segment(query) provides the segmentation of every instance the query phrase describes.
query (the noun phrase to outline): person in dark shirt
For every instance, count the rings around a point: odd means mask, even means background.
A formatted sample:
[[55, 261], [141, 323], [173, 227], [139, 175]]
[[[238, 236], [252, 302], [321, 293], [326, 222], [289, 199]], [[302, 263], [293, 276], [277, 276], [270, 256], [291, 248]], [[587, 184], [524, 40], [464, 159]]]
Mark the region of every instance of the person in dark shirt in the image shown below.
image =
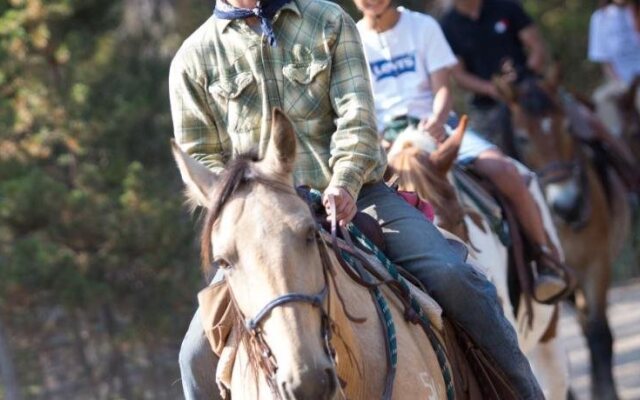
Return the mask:
[[[544, 42], [531, 18], [515, 0], [453, 0], [452, 7], [446, 11], [440, 22], [446, 38], [459, 61], [451, 73], [459, 85], [473, 93], [470, 110], [470, 128], [508, 152], [512, 150], [505, 140], [510, 133], [510, 122], [507, 107], [502, 103], [497, 89], [492, 82], [493, 75], [509, 73], [514, 75], [513, 80], [544, 74], [546, 68], [547, 54]], [[635, 159], [619, 138], [613, 136], [591, 111], [565, 90], [560, 90], [561, 98], [569, 114], [574, 116], [571, 122], [577, 135], [584, 141], [604, 144], [604, 156], [618, 170], [630, 190], [640, 191], [640, 177]]]
[[500, 105], [498, 92], [491, 80], [494, 75], [502, 72], [505, 65], [522, 76], [533, 74], [542, 74], [546, 61], [546, 50], [543, 40], [531, 18], [518, 3], [512, 0], [454, 0], [453, 5], [442, 17], [441, 24], [446, 37], [459, 61], [453, 71], [454, 78], [460, 86], [472, 92], [471, 109], [471, 127], [486, 136], [492, 142], [501, 145], [502, 133], [494, 128], [500, 124], [502, 110]]

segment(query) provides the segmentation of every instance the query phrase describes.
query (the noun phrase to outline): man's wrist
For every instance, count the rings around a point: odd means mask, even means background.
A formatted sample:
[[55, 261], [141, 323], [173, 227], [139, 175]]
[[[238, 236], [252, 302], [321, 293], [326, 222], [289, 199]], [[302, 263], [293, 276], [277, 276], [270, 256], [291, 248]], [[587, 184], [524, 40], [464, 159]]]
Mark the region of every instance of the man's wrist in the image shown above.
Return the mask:
[[355, 200], [356, 200], [363, 183], [362, 178], [358, 174], [353, 171], [349, 170], [343, 170], [341, 171], [336, 171], [333, 176], [328, 186], [329, 187], [339, 187], [345, 189], [351, 196]]

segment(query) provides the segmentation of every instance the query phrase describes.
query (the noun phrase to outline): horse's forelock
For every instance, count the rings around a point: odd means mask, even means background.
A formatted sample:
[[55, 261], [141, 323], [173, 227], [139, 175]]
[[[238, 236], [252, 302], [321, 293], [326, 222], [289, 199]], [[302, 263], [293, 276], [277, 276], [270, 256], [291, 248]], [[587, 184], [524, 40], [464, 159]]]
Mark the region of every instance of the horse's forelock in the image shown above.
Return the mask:
[[254, 167], [254, 163], [258, 161], [257, 153], [249, 153], [237, 157], [236, 159], [232, 160], [221, 174], [219, 183], [213, 196], [212, 204], [208, 209], [206, 216], [203, 222], [203, 228], [201, 234], [201, 256], [202, 266], [205, 271], [212, 265], [212, 257], [211, 238], [214, 225], [219, 218], [224, 207], [233, 194], [242, 187], [255, 181], [257, 174]]

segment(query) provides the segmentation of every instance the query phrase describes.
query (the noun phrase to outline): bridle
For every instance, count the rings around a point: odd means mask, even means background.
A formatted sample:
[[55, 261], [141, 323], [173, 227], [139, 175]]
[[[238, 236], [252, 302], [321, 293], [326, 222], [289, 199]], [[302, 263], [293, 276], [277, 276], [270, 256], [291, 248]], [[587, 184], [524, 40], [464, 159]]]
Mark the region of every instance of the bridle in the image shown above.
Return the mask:
[[[319, 227], [317, 227], [314, 234], [317, 247], [320, 255], [323, 274], [323, 287], [318, 293], [310, 294], [294, 292], [285, 294], [277, 297], [267, 303], [252, 317], [247, 318], [242, 312], [231, 287], [229, 286], [230, 297], [237, 313], [243, 321], [242, 325], [249, 339], [250, 346], [246, 351], [253, 352], [258, 361], [258, 366], [264, 373], [269, 387], [275, 399], [280, 397], [275, 377], [279, 366], [275, 356], [264, 338], [263, 323], [273, 310], [288, 304], [297, 303], [308, 304], [320, 311], [321, 323], [321, 329], [320, 333], [323, 343], [324, 350], [331, 360], [335, 369], [335, 351], [331, 344], [333, 324], [329, 314], [330, 306], [330, 281], [334, 274], [325, 243], [321, 237]], [[251, 179], [275, 190], [296, 196], [299, 196], [292, 188], [277, 181], [258, 176]]]
[[587, 172], [580, 152], [576, 151], [574, 155], [570, 161], [552, 161], [540, 168], [534, 171], [538, 177], [542, 187], [571, 179], [576, 181], [578, 186], [580, 207], [580, 211], [576, 220], [569, 223], [573, 229], [581, 229], [587, 222], [591, 213], [590, 205], [587, 199], [589, 198], [589, 186]]
[[535, 170], [536, 175], [538, 176], [542, 185], [545, 186], [548, 184], [560, 182], [572, 178], [576, 178], [583, 175], [583, 170], [577, 157], [575, 157], [570, 161], [553, 161], [547, 164], [542, 168]]
[[[329, 315], [329, 274], [331, 274], [331, 267], [328, 256], [321, 240], [319, 232], [315, 232], [316, 242], [320, 252], [323, 271], [324, 285], [320, 292], [313, 294], [307, 294], [294, 292], [285, 294], [277, 297], [265, 304], [253, 318], [245, 318], [235, 299], [233, 292], [229, 286], [232, 301], [239, 316], [244, 319], [243, 327], [248, 336], [251, 347], [248, 351], [254, 350], [258, 360], [258, 365], [265, 374], [268, 385], [276, 398], [280, 398], [275, 378], [278, 367], [276, 358], [264, 338], [262, 324], [267, 316], [275, 309], [284, 305], [294, 303], [308, 304], [320, 311], [321, 317], [321, 336], [325, 352], [330, 357], [335, 368], [335, 351], [331, 344], [333, 322]], [[326, 301], [327, 309], [323, 308]]]

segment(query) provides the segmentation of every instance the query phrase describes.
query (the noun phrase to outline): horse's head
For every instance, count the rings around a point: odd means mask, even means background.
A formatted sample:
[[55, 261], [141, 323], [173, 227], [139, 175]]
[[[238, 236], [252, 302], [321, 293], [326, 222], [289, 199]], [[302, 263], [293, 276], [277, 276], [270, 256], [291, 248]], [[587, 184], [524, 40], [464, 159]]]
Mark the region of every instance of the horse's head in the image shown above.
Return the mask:
[[221, 174], [215, 174], [182, 152], [177, 145], [173, 143], [173, 152], [190, 197], [208, 210], [202, 237], [202, 258], [205, 265], [214, 263], [224, 270], [225, 278], [231, 290], [234, 302], [247, 327], [247, 335], [255, 339], [250, 341], [257, 352], [268, 350], [273, 356], [266, 361], [254, 353], [256, 364], [271, 363], [265, 371], [272, 389], [284, 399], [329, 399], [335, 396], [337, 379], [323, 336], [327, 329], [324, 310], [327, 285], [316, 239], [316, 225], [307, 205], [294, 191], [292, 174], [296, 150], [296, 138], [294, 128], [286, 116], [279, 110], [273, 111], [270, 143], [262, 160], [241, 157], [232, 162]]
[[459, 203], [455, 190], [448, 180], [448, 174], [457, 157], [467, 124], [467, 117], [463, 116], [459, 125], [452, 135], [442, 143], [438, 145], [425, 133], [417, 130], [408, 130], [400, 134], [394, 142], [388, 154], [389, 166], [397, 176], [400, 189], [415, 192], [422, 198], [426, 200], [434, 207], [436, 214], [436, 223], [441, 227], [455, 234], [464, 240], [468, 240], [468, 234], [464, 220], [464, 211]]
[[560, 71], [555, 65], [544, 79], [527, 78], [518, 83], [500, 78], [494, 79], [494, 83], [510, 109], [516, 149], [522, 161], [539, 175], [548, 202], [555, 214], [568, 223], [574, 222], [579, 218], [583, 199], [582, 171], [579, 162], [579, 151], [569, 130], [569, 118], [564, 108], [558, 92], [560, 84]]

